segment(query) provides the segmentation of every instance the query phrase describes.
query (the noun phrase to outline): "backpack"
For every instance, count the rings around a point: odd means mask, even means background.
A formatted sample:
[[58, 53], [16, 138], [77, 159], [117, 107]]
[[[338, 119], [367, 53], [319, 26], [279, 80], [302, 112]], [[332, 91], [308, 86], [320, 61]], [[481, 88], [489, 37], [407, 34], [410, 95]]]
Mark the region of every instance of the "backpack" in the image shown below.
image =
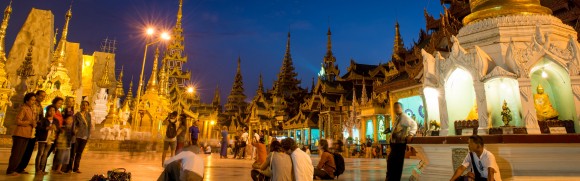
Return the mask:
[[166, 137], [169, 138], [174, 138], [178, 135], [177, 134], [176, 122], [172, 122], [168, 120], [168, 123], [166, 133]]
[[338, 178], [338, 176], [344, 173], [345, 169], [345, 165], [344, 158], [338, 153], [331, 153], [333, 156], [336, 168], [335, 169], [334, 175]]

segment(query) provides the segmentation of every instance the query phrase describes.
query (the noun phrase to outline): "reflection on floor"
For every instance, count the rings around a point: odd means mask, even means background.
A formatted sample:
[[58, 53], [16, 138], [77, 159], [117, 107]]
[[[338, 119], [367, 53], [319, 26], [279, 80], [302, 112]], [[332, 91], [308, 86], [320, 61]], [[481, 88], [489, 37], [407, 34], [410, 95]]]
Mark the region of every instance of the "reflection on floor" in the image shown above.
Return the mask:
[[[10, 149], [0, 149], [0, 180], [12, 181], [33, 180], [89, 180], [94, 174], [106, 174], [107, 171], [115, 168], [125, 168], [132, 174], [132, 180], [141, 181], [156, 180], [162, 170], [160, 158], [160, 153], [154, 154], [137, 153], [133, 155], [127, 152], [103, 152], [89, 151], [83, 155], [83, 159], [81, 162], [81, 174], [63, 174], [65, 175], [50, 174], [40, 177], [35, 177], [34, 172], [34, 160], [36, 153], [33, 153], [33, 158], [27, 168], [30, 174], [11, 177], [4, 175], [6, 170], [10, 153]], [[219, 159], [219, 155], [212, 154], [211, 156], [204, 155], [206, 164], [205, 175], [205, 180], [233, 180], [238, 181], [251, 180], [250, 173], [252, 160]], [[385, 179], [386, 163], [385, 159], [353, 159], [347, 158], [345, 161], [346, 170], [339, 180], [363, 180], [368, 181]], [[406, 160], [403, 176], [404, 180], [408, 180], [411, 172], [410, 168], [419, 162], [416, 160]], [[314, 164], [318, 163], [319, 157], [313, 154], [312, 159]], [[50, 156], [49, 160], [53, 160]]]

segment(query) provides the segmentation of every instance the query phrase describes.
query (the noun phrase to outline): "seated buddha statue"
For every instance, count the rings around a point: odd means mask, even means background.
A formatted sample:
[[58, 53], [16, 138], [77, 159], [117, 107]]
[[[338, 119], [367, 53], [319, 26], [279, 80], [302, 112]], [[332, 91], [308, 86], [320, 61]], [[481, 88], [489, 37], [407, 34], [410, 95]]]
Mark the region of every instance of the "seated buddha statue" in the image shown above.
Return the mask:
[[546, 120], [554, 118], [558, 118], [559, 114], [553, 107], [549, 99], [549, 97], [544, 91], [544, 90], [540, 83], [537, 88], [537, 94], [534, 94], [534, 99], [535, 107], [537, 114], [538, 120]]
[[466, 119], [467, 120], [477, 120], [479, 119], [478, 114], [478, 112], [477, 103], [475, 103], [468, 115]]

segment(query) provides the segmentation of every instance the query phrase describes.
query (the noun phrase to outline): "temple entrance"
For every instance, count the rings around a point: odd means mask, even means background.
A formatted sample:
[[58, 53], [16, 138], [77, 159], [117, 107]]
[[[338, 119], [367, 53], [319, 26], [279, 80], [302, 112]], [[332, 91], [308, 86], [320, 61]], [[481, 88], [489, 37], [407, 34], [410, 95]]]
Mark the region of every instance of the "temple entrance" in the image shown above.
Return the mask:
[[[439, 123], [441, 122], [441, 118], [439, 112], [439, 91], [436, 89], [429, 87], [425, 87], [425, 89], [423, 89], [423, 95], [425, 95], [425, 112], [427, 112], [427, 114], [425, 120], [428, 120], [427, 123], [431, 123], [431, 121], [435, 121]], [[427, 129], [431, 129], [429, 124], [425, 124], [427, 125]]]
[[457, 67], [450, 75], [445, 83], [445, 98], [447, 105], [449, 135], [455, 135], [454, 122], [458, 120], [466, 120], [471, 112], [475, 111], [475, 113], [477, 112], [476, 105], [475, 106], [476, 101], [475, 92], [473, 84], [473, 79], [470, 73], [463, 69]]
[[411, 97], [403, 98], [398, 100], [398, 102], [402, 103], [403, 107], [403, 112], [409, 116], [411, 118], [417, 122], [418, 127], [423, 127], [424, 125], [425, 113], [424, 109], [423, 100], [421, 96], [413, 96]]
[[495, 78], [485, 82], [485, 88], [487, 104], [488, 111], [491, 112], [491, 117], [490, 115], [492, 121], [490, 127], [495, 127], [504, 126], [501, 114], [503, 110], [502, 107], [505, 101], [512, 114], [512, 120], [509, 124], [512, 126], [522, 127], [526, 125], [522, 120], [520, 113], [522, 109], [521, 102], [519, 94], [519, 84], [517, 80], [510, 78]]
[[543, 58], [531, 69], [530, 74], [534, 102], [534, 106], [536, 109], [538, 120], [542, 120], [549, 119], [553, 117], [560, 120], [576, 120], [575, 115], [575, 107], [569, 74], [566, 69], [550, 60], [546, 58]]
[[372, 120], [367, 120], [366, 123], [366, 128], [365, 139], [368, 138], [373, 139], [375, 125], [374, 127], [373, 122]]

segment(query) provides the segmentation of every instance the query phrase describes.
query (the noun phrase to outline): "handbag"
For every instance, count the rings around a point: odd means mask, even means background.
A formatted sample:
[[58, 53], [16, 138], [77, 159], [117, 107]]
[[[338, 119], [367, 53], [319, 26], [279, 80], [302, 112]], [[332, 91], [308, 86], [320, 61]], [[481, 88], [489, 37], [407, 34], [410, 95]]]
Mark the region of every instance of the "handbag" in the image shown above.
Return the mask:
[[131, 173], [126, 171], [126, 169], [124, 168], [116, 168], [118, 169], [114, 169], [107, 172], [108, 178], [111, 181], [127, 181], [131, 180]]
[[264, 170], [261, 171], [261, 175], [262, 174], [268, 177], [272, 177], [272, 161], [275, 153], [276, 155], [276, 152], [275, 152], [273, 152], [270, 158], [270, 164], [268, 168]]

